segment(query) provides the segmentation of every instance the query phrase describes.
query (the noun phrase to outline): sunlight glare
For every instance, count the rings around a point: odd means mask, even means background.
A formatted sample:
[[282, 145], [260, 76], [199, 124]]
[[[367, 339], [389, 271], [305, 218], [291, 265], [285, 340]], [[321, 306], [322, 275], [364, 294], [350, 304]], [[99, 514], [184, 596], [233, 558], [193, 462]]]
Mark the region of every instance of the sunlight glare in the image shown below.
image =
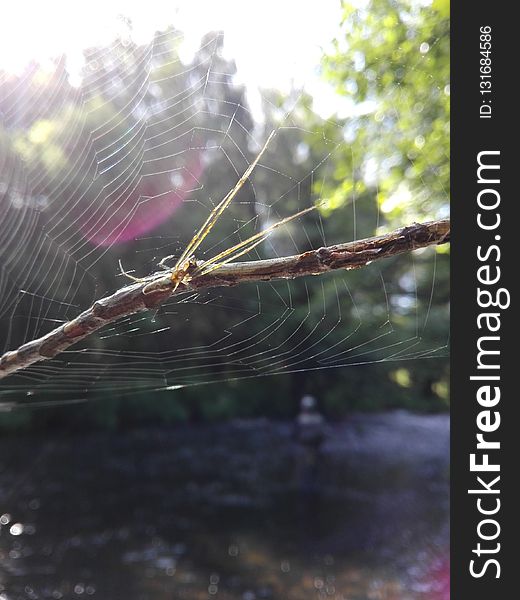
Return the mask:
[[323, 0], [318, 9], [311, 3], [303, 3], [296, 0], [251, 2], [246, 5], [236, 0], [221, 0], [217, 2], [181, 0], [155, 2], [152, 11], [147, 3], [135, 0], [91, 0], [87, 3], [73, 3], [55, 0], [43, 3], [27, 0], [18, 3], [10, 3], [4, 7], [0, 28], [0, 68], [10, 73], [20, 74], [29, 61], [34, 60], [44, 64], [63, 53], [67, 54], [67, 67], [73, 82], [77, 82], [83, 61], [82, 50], [90, 46], [107, 44], [118, 34], [124, 34], [127, 19], [131, 22], [133, 39], [138, 45], [150, 41], [155, 32], [172, 24], [186, 35], [180, 55], [188, 60], [196, 50], [203, 35], [210, 31], [224, 31], [224, 51], [226, 58], [235, 58], [237, 65], [237, 81], [245, 84], [248, 88], [276, 88], [286, 92], [293, 87], [305, 87], [311, 94], [316, 87], [318, 103], [325, 113], [333, 99], [319, 83], [319, 64], [324, 51], [338, 32], [341, 9], [338, 0]]

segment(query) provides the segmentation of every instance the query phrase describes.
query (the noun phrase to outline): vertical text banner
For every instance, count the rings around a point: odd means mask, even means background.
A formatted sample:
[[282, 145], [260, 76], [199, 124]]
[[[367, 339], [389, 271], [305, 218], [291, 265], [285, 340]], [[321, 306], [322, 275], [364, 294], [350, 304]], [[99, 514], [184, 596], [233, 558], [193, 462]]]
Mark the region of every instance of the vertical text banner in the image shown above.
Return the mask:
[[451, 600], [482, 600], [509, 598], [518, 585], [520, 571], [516, 565], [516, 534], [519, 503], [516, 481], [519, 471], [513, 464], [520, 455], [520, 433], [518, 429], [518, 390], [513, 379], [520, 376], [520, 365], [513, 367], [520, 331], [516, 319], [517, 301], [512, 289], [513, 275], [520, 271], [513, 247], [520, 242], [520, 232], [515, 232], [519, 219], [519, 193], [513, 191], [513, 181], [520, 176], [520, 166], [514, 166], [520, 155], [517, 114], [513, 107], [518, 104], [518, 52], [516, 48], [519, 32], [514, 30], [515, 18], [506, 12], [507, 3], [452, 2], [451, 57], [452, 82], [451, 89], [452, 118], [451, 129], [452, 184], [451, 189], [452, 234], [451, 258], [452, 286], [452, 338], [451, 435], [452, 439], [451, 508]]

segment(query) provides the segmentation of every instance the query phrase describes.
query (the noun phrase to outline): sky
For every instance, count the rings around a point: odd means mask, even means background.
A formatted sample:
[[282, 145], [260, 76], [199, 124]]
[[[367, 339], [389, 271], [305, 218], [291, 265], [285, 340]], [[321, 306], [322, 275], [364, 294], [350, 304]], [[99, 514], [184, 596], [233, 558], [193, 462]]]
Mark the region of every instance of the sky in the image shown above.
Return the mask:
[[2, 18], [0, 22], [0, 68], [17, 73], [32, 58], [44, 60], [65, 52], [68, 57], [69, 69], [79, 71], [82, 59], [81, 48], [109, 42], [121, 26], [121, 14], [132, 20], [134, 41], [145, 43], [151, 39], [154, 32], [171, 24], [185, 33], [185, 44], [183, 50], [187, 56], [196, 49], [202, 36], [211, 30], [223, 30], [226, 56], [235, 58], [237, 65], [237, 78], [250, 88], [273, 87], [286, 91], [293, 85], [302, 86], [315, 98], [314, 109], [323, 114], [334, 112], [331, 105], [338, 100], [328, 86], [319, 79], [318, 68], [324, 50], [328, 47], [338, 31], [341, 13], [340, 0], [321, 0], [317, 3], [307, 0], [151, 0], [91, 0], [78, 2], [58, 0], [20, 0], [8, 2], [2, 9]]

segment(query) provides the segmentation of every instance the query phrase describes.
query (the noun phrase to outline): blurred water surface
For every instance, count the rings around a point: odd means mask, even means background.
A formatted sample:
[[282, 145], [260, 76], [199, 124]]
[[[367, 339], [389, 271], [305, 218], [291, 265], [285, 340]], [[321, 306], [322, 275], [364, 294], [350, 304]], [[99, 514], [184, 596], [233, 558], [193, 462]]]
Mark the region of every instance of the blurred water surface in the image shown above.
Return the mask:
[[403, 411], [373, 415], [355, 415], [345, 422], [329, 425], [325, 442], [309, 459], [309, 452], [296, 440], [293, 424], [260, 420], [95, 433], [47, 437], [10, 437], [0, 441], [0, 599], [81, 598], [156, 600], [170, 599], [279, 600], [333, 599], [338, 600], [449, 600], [449, 416], [441, 415], [418, 416]]

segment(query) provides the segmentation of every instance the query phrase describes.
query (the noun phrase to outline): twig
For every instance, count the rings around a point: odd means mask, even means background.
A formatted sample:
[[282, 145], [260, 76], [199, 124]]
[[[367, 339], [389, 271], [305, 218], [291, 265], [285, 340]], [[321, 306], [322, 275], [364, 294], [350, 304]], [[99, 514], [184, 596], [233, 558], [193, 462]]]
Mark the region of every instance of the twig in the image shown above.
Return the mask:
[[[173, 295], [181, 292], [224, 286], [233, 286], [243, 282], [262, 281], [321, 274], [332, 270], [361, 268], [374, 261], [428, 246], [447, 243], [450, 236], [450, 220], [446, 219], [408, 226], [384, 235], [332, 246], [324, 247], [297, 255], [265, 260], [231, 263], [209, 273], [195, 276], [186, 284], [174, 291], [175, 284], [166, 277], [164, 271], [151, 275], [140, 282], [123, 287], [111, 295], [97, 301], [89, 308], [72, 320], [58, 327], [42, 337], [23, 344], [17, 350], [6, 352], [0, 359], [0, 379], [40, 361], [50, 359], [105, 326], [125, 316], [157, 307]], [[143, 293], [145, 285], [151, 292]]]

